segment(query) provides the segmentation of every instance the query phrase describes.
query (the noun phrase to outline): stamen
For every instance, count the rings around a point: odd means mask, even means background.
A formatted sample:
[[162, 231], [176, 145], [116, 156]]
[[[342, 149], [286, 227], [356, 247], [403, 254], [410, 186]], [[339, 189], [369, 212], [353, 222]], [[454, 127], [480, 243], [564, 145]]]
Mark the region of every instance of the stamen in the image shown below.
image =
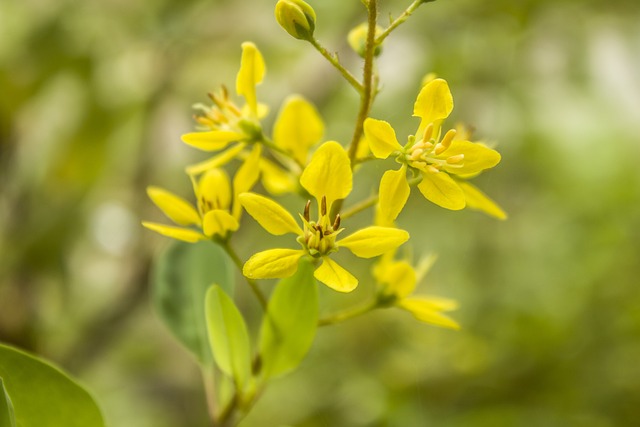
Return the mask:
[[419, 159], [420, 157], [424, 152], [424, 150], [420, 148], [412, 150], [410, 157], [410, 160], [414, 161]]
[[436, 147], [436, 155], [438, 155], [445, 151], [449, 148], [451, 144], [453, 139], [457, 133], [455, 129], [450, 129], [445, 135], [442, 139], [442, 140]]
[[335, 220], [332, 228], [333, 228], [334, 231], [339, 229], [341, 221], [340, 214], [337, 214], [335, 218]]
[[433, 123], [430, 123], [426, 128], [424, 132], [423, 139], [421, 139], [425, 142], [429, 141], [430, 140], [433, 133]]
[[327, 213], [327, 207], [326, 196], [323, 196], [321, 202], [321, 216], [325, 216]]
[[432, 165], [428, 165], [426, 168], [427, 171], [431, 173], [439, 173], [440, 171], [439, 169]]
[[310, 210], [311, 200], [308, 200], [305, 206], [304, 211], [304, 218], [307, 222], [310, 221], [310, 214], [309, 216]]
[[451, 156], [446, 159], [446, 162], [449, 164], [458, 164], [464, 161], [464, 154], [460, 154], [452, 156]]

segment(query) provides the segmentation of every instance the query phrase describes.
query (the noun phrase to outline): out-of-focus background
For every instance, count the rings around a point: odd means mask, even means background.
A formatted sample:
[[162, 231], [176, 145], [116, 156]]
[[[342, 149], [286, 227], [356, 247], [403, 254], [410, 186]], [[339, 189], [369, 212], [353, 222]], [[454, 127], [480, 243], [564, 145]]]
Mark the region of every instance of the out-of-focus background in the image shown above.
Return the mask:
[[[453, 316], [464, 326], [459, 333], [418, 324], [406, 313], [387, 309], [322, 331], [299, 371], [272, 384], [243, 426], [401, 426], [406, 427], [533, 426], [635, 427], [640, 417], [640, 23], [640, 3], [636, 0], [610, 2], [563, 0], [507, 1], [442, 0], [425, 5], [387, 40], [379, 65], [384, 87], [374, 108], [374, 116], [392, 122], [401, 139], [416, 130], [411, 110], [422, 76], [431, 71], [448, 80], [457, 103], [449, 125], [462, 121], [475, 127], [477, 137], [498, 145], [503, 163], [475, 181], [510, 213], [503, 223], [472, 211], [448, 212], [413, 196], [399, 222], [411, 232], [415, 256], [436, 252], [440, 257], [418, 292], [456, 298], [462, 306]], [[317, 53], [279, 28], [273, 17], [274, 1], [223, 0], [147, 1], [3, 0], [0, 4], [0, 340], [46, 356], [77, 376], [97, 397], [111, 426], [128, 427], [208, 426], [200, 377], [193, 358], [172, 338], [151, 309], [147, 282], [151, 260], [169, 241], [140, 227], [140, 219], [162, 219], [144, 194], [147, 184], [161, 185], [189, 198], [189, 184], [182, 171], [186, 164], [207, 156], [182, 144], [179, 137], [193, 128], [191, 105], [223, 83], [233, 89], [242, 40], [255, 40], [265, 57], [269, 71], [258, 95], [273, 108], [266, 122], [271, 123], [283, 98], [299, 92], [317, 104], [327, 124], [326, 139], [349, 141], [358, 98]], [[316, 35], [356, 73], [361, 65], [345, 43], [346, 32], [365, 18], [360, 0], [310, 0], [318, 15]], [[409, 1], [381, 1], [380, 23], [400, 13]], [[356, 297], [372, 290], [364, 280]], [[250, 232], [263, 233], [246, 219]], [[251, 255], [251, 247], [244, 245], [241, 256]], [[357, 264], [364, 275], [370, 264]]]

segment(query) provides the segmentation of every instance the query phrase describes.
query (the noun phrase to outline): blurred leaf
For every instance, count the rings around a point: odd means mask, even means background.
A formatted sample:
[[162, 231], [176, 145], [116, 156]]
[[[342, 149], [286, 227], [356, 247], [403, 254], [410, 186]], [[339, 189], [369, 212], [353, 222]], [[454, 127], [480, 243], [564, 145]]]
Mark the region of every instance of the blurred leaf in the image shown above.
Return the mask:
[[[4, 383], [3, 387], [10, 398], [13, 406], [16, 425], [22, 427], [100, 427], [105, 425], [100, 410], [91, 396], [81, 387], [60, 370], [41, 360], [13, 348], [0, 344], [0, 375]], [[3, 427], [11, 425], [10, 417], [7, 425], [5, 416], [0, 413], [0, 422]], [[0, 399], [0, 409], [9, 402], [4, 399]]]
[[231, 261], [221, 247], [206, 241], [193, 244], [181, 242], [175, 242], [156, 260], [152, 277], [153, 300], [157, 311], [161, 318], [178, 340], [192, 352], [202, 364], [211, 364], [212, 360], [207, 332], [204, 304], [206, 292], [212, 282], [218, 284], [232, 295], [234, 278]]
[[0, 427], [16, 427], [13, 406], [4, 385], [2, 378], [0, 378]]
[[283, 374], [296, 368], [304, 358], [314, 340], [318, 318], [318, 296], [312, 266], [308, 261], [302, 260], [295, 275], [280, 281], [270, 300], [267, 313], [264, 318], [261, 329], [260, 351], [263, 369], [267, 378]]
[[223, 372], [234, 378], [237, 388], [242, 389], [249, 380], [251, 372], [251, 360], [249, 336], [244, 319], [231, 298], [219, 286], [214, 285], [207, 291], [205, 308], [209, 340], [215, 361]]

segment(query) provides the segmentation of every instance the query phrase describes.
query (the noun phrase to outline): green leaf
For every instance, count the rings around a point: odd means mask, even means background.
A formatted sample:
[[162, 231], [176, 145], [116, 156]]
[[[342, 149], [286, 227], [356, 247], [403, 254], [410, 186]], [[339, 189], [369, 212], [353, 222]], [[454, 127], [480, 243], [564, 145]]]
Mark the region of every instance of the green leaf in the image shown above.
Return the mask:
[[13, 407], [12, 403], [4, 386], [2, 378], [0, 378], [0, 427], [16, 427]]
[[211, 283], [217, 283], [232, 295], [234, 279], [232, 262], [222, 248], [208, 241], [193, 244], [175, 241], [155, 262], [151, 280], [154, 305], [158, 314], [175, 337], [193, 353], [200, 363], [207, 365], [212, 363], [204, 310], [204, 301], [206, 292]]
[[[23, 427], [103, 427], [104, 423], [100, 410], [88, 392], [57, 368], [42, 360], [10, 347], [0, 344], [0, 375], [3, 385], [0, 391], [0, 411], [12, 404], [13, 408], [16, 426]], [[0, 426], [12, 426], [10, 416], [6, 417], [0, 412]], [[10, 400], [4, 399], [7, 394]]]
[[241, 314], [230, 297], [219, 286], [215, 285], [207, 290], [205, 308], [209, 338], [214, 358], [220, 369], [225, 373], [233, 378], [238, 389], [243, 389], [251, 376], [251, 358], [249, 337], [246, 325]]
[[295, 275], [280, 281], [271, 298], [261, 329], [261, 338], [259, 346], [263, 371], [267, 378], [283, 374], [294, 369], [300, 364], [313, 342], [317, 328], [318, 314], [318, 291], [313, 275], [313, 266], [306, 260], [302, 260]]

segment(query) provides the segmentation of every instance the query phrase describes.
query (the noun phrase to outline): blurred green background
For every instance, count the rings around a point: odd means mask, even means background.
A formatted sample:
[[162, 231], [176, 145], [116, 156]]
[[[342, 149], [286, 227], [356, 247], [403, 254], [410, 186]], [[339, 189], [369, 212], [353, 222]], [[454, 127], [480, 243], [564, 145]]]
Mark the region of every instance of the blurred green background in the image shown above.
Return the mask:
[[[460, 120], [475, 127], [477, 136], [495, 144], [504, 157], [501, 165], [474, 181], [507, 209], [510, 218], [504, 223], [471, 211], [451, 212], [434, 207], [414, 193], [399, 222], [411, 232], [414, 254], [439, 253], [439, 259], [419, 292], [456, 298], [462, 306], [454, 315], [464, 328], [457, 333], [419, 324], [404, 313], [386, 309], [341, 325], [324, 328], [300, 370], [274, 383], [242, 426], [405, 426], [582, 426], [589, 427], [636, 426], [640, 417], [640, 226], [640, 3], [636, 0], [602, 2], [566, 0], [441, 0], [424, 6], [387, 40], [379, 65], [384, 87], [372, 114], [393, 123], [401, 139], [416, 129], [410, 116], [421, 78], [429, 71], [449, 80], [456, 104], [449, 126]], [[266, 122], [271, 123], [283, 98], [295, 91], [316, 102], [327, 123], [326, 138], [348, 142], [358, 105], [355, 94], [313, 49], [280, 30], [273, 17], [274, 1], [210, 0], [95, 0], [2, 0], [0, 10], [0, 339], [50, 358], [80, 378], [96, 394], [111, 426], [137, 427], [207, 426], [208, 422], [199, 373], [191, 356], [172, 338], [151, 309], [147, 282], [151, 260], [169, 241], [141, 228], [140, 219], [162, 219], [143, 191], [150, 183], [189, 196], [189, 184], [182, 172], [184, 165], [207, 156], [182, 144], [178, 137], [193, 128], [191, 105], [223, 83], [233, 89], [242, 40], [255, 40], [265, 57], [269, 71], [258, 95], [273, 108]], [[364, 20], [364, 10], [359, 0], [311, 0], [319, 18], [316, 35], [356, 73], [360, 65], [345, 43], [346, 31]], [[322, 296], [336, 307], [366, 296], [373, 287], [365, 281], [351, 297]], [[410, 1], [381, 1], [381, 23], [398, 14]], [[267, 235], [245, 218], [246, 234]], [[360, 196], [365, 197], [374, 185], [363, 180]], [[368, 165], [363, 176], [383, 173]], [[241, 256], [248, 257], [253, 249], [246, 242]], [[358, 264], [364, 275], [369, 264]]]

